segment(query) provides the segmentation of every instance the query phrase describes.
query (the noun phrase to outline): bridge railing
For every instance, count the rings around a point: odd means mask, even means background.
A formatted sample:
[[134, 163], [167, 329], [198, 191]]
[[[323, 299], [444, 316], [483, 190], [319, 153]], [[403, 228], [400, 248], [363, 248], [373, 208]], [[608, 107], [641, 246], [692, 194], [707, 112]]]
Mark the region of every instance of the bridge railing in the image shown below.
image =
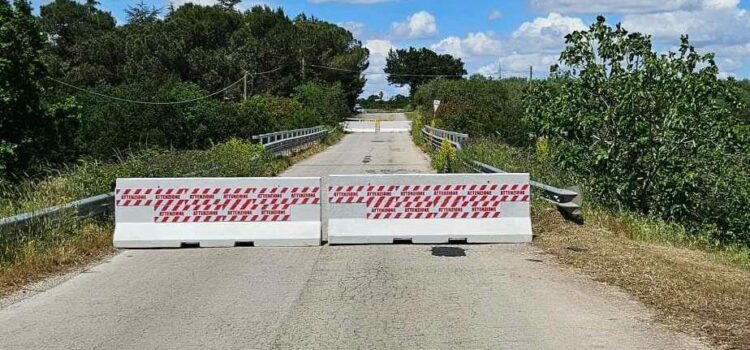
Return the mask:
[[[572, 186], [567, 188], [559, 188], [532, 180], [530, 183], [533, 188], [541, 191], [543, 199], [553, 204], [561, 213], [567, 219], [577, 222], [583, 222], [583, 217], [581, 209], [582, 201], [582, 197], [580, 187], [576, 186]], [[422, 133], [426, 140], [434, 147], [439, 147], [443, 140], [447, 140], [459, 151], [463, 148], [463, 144], [469, 139], [469, 135], [461, 133], [426, 126], [422, 128]], [[504, 173], [505, 171], [489, 165], [467, 158], [459, 153], [459, 155], [465, 164], [476, 171], [486, 173]]]
[[436, 128], [429, 126], [424, 126], [422, 129], [422, 133], [426, 140], [434, 147], [440, 147], [440, 145], [444, 139], [449, 141], [456, 148], [460, 150], [462, 148], [462, 144], [469, 139], [469, 135], [467, 134], [450, 131]]
[[[23, 235], [24, 229], [33, 225], [46, 222], [56, 222], [72, 215], [73, 218], [80, 219], [103, 215], [111, 212], [114, 208], [114, 192], [109, 192], [75, 201], [0, 219], [0, 235]], [[265, 146], [268, 151], [274, 154], [285, 154], [303, 148], [323, 138], [334, 130], [328, 131], [323, 125], [310, 128], [282, 131], [253, 136], [253, 139], [258, 140]], [[185, 176], [196, 176], [204, 172], [204, 171], [187, 174]], [[210, 171], [218, 169], [214, 167], [205, 171]]]
[[258, 140], [271, 154], [289, 154], [293, 152], [307, 147], [311, 144], [324, 138], [330, 133], [324, 126], [315, 126], [315, 127], [291, 130], [287, 130], [251, 136], [254, 140]]

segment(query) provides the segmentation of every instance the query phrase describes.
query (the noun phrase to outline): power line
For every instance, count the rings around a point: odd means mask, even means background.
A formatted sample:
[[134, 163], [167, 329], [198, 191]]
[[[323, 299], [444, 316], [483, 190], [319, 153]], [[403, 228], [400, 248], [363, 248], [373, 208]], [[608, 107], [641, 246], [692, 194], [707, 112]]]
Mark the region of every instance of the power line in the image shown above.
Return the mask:
[[399, 76], [422, 77], [462, 77], [466, 75], [458, 75], [436, 74], [408, 74], [388, 73], [382, 72], [384, 73], [374, 72], [370, 73], [357, 71], [358, 70], [353, 70], [334, 67], [317, 65], [313, 65], [309, 64], [308, 66], [312, 67], [344, 72], [355, 73], [365, 75], [382, 75]]
[[104, 94], [73, 85], [57, 79], [49, 77], [44, 78], [54, 82], [85, 93], [109, 99], [118, 101], [138, 104], [155, 105], [172, 105], [188, 103], [206, 99], [224, 92], [230, 89], [241, 82], [245, 81], [247, 76], [249, 75], [253, 76], [269, 74], [277, 71], [281, 69], [281, 66], [272, 70], [262, 72], [250, 73], [245, 73], [243, 77], [222, 89], [207, 95], [191, 99], [186, 100], [165, 102], [145, 101], [127, 99]]

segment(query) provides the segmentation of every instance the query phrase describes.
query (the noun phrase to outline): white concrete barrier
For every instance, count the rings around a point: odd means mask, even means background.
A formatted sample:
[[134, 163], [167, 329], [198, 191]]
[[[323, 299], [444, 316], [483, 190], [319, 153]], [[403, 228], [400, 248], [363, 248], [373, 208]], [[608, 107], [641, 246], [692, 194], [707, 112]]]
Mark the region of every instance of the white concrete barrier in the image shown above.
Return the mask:
[[411, 128], [411, 121], [381, 121], [377, 122], [373, 120], [365, 120], [361, 121], [350, 121], [344, 122], [343, 128], [345, 132], [354, 133], [373, 133], [377, 132], [381, 133], [398, 132], [410, 132]]
[[331, 175], [328, 190], [329, 210], [328, 241], [332, 244], [392, 243], [399, 240], [409, 240], [414, 243], [444, 243], [465, 241], [469, 243], [507, 243], [530, 242], [532, 237], [530, 214], [530, 197], [529, 174], [497, 174], [396, 175]]
[[271, 246], [313, 246], [321, 244], [321, 228], [320, 178], [131, 178], [117, 180], [115, 195], [115, 219], [114, 246], [122, 248], [178, 247], [182, 246], [221, 247], [240, 245]]

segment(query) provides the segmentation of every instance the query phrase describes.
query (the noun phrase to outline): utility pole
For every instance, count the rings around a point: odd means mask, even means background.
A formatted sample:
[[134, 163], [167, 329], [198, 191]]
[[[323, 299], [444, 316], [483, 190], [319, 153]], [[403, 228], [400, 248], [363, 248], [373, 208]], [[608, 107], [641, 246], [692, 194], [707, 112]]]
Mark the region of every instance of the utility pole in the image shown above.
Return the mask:
[[243, 77], [243, 101], [247, 100], [247, 72], [245, 72], [245, 74]]
[[304, 82], [306, 78], [305, 65], [305, 59], [303, 55], [302, 56], [302, 51], [300, 48], [299, 52], [301, 60], [301, 68], [302, 81]]
[[530, 66], [529, 69], [529, 84], [531, 84], [533, 77], [533, 66]]
[[502, 78], [502, 66], [500, 61], [498, 61], [498, 79], [501, 80]]

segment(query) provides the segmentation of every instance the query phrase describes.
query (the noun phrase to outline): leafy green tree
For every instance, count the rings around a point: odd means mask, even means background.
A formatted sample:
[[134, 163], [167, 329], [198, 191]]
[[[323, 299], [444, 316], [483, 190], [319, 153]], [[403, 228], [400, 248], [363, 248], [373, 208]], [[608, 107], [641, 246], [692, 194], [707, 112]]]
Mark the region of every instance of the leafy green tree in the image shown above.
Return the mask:
[[333, 125], [342, 121], [351, 114], [350, 110], [346, 103], [346, 99], [340, 84], [338, 83], [330, 85], [309, 82], [297, 87], [294, 98], [298, 102], [312, 114], [308, 119], [312, 125], [322, 124]]
[[[99, 41], [103, 36], [107, 36], [104, 40], [111, 42], [112, 38], [107, 35], [116, 29], [116, 21], [112, 15], [96, 8], [98, 3], [94, 1], [89, 1], [84, 4], [71, 0], [56, 0], [41, 7], [39, 22], [43, 32], [49, 40], [46, 43], [48, 54], [44, 59], [51, 74], [75, 82], [95, 82], [104, 79], [111, 79], [114, 74], [111, 70], [118, 62], [111, 62], [112, 55], [111, 51], [105, 50], [99, 45], [95, 45], [99, 50], [92, 50], [92, 41]], [[109, 59], [97, 59], [99, 55], [111, 58]], [[112, 47], [105, 46], [106, 50]]]
[[415, 103], [427, 118], [426, 122], [431, 124], [433, 112], [433, 100], [437, 99], [443, 101], [436, 114], [437, 123], [440, 127], [468, 133], [473, 136], [487, 136], [494, 137], [498, 134], [503, 142], [513, 145], [527, 145], [529, 140], [529, 130], [523, 119], [523, 106], [522, 97], [528, 84], [521, 79], [515, 78], [496, 80], [485, 78], [481, 76], [473, 76], [467, 80], [458, 80], [436, 79], [421, 86], [412, 98]]
[[[344, 93], [347, 104], [350, 108], [354, 106], [357, 98], [363, 90], [366, 80], [360, 73], [368, 68], [369, 51], [363, 47], [360, 41], [354, 39], [353, 35], [347, 30], [334, 24], [301, 15], [294, 20], [295, 27], [299, 33], [298, 37], [300, 50], [300, 54], [304, 57], [306, 66], [305, 81], [318, 80], [330, 83], [339, 83]], [[315, 68], [315, 66], [333, 67], [337, 69]]]
[[39, 52], [43, 46], [36, 22], [31, 14], [31, 6], [27, 1], [16, 0], [12, 6], [7, 0], [0, 0], [0, 171], [11, 173], [28, 164], [30, 148], [33, 148], [35, 133], [41, 126], [43, 112], [40, 105], [40, 89], [38, 82], [45, 70], [39, 59]]
[[134, 25], [143, 25], [152, 23], [156, 22], [159, 18], [159, 14], [161, 13], [161, 9], [145, 4], [142, 0], [134, 6], [128, 6], [126, 13], [128, 17], [128, 23]]
[[426, 48], [416, 49], [411, 46], [408, 50], [404, 49], [391, 50], [387, 58], [385, 71], [388, 75], [387, 79], [389, 83], [399, 86], [409, 85], [410, 89], [410, 95], [413, 96], [419, 86], [429, 81], [438, 77], [442, 77], [448, 79], [460, 79], [467, 73], [464, 67], [463, 61], [459, 58], [455, 58], [447, 54], [440, 55]]
[[660, 55], [652, 51], [650, 37], [637, 33], [630, 33], [620, 26], [610, 27], [602, 16], [588, 30], [574, 32], [566, 36], [566, 47], [559, 58], [566, 70], [553, 67], [551, 80], [547, 83], [534, 83], [526, 104], [528, 118], [538, 136], [549, 140], [550, 149], [558, 164], [578, 175], [599, 198], [612, 204], [715, 232], [713, 238], [718, 241], [750, 243], [750, 215], [746, 207], [750, 199], [750, 181], [746, 172], [750, 167], [748, 134], [738, 127], [739, 123], [733, 112], [737, 105], [736, 98], [729, 84], [719, 78], [713, 54], [699, 55], [684, 35], [678, 51]]
[[739, 95], [741, 103], [742, 103], [738, 111], [738, 115], [743, 121], [746, 127], [750, 127], [750, 80], [746, 79], [737, 82], [737, 91]]

